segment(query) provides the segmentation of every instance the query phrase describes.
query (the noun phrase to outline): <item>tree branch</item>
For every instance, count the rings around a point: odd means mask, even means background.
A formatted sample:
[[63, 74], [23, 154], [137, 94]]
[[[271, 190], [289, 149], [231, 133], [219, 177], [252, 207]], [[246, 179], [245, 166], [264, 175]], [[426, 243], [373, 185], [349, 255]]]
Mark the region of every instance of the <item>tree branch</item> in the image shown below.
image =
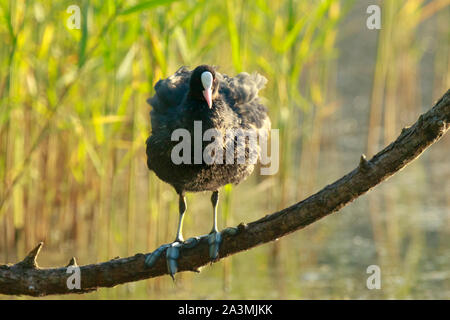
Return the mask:
[[[363, 154], [360, 159], [359, 164], [355, 169], [332, 184], [327, 186], [317, 193], [298, 203], [248, 224], [240, 223], [236, 235], [224, 235], [223, 243], [220, 250], [220, 259], [274, 240], [297, 230], [301, 229], [325, 216], [335, 212], [395, 173], [419, 156], [424, 150], [443, 136], [450, 126], [450, 90], [448, 90], [432, 109], [421, 115], [416, 123], [410, 127], [404, 128], [398, 138], [368, 161]], [[67, 267], [53, 268], [39, 268], [36, 262], [36, 258], [42, 246], [41, 242], [23, 261], [13, 265], [0, 265], [0, 294], [41, 296], [53, 294], [83, 293], [95, 290], [100, 287], [110, 287], [129, 282], [165, 275], [167, 271], [164, 257], [160, 258], [153, 268], [147, 268], [144, 264], [145, 254], [137, 254], [132, 257], [111, 260], [102, 263], [80, 266], [81, 278], [81, 288], [70, 290], [67, 285], [67, 279], [72, 274], [67, 273]], [[178, 271], [199, 271], [199, 267], [209, 264], [208, 245], [203, 239], [196, 247], [182, 249], [178, 263]], [[68, 266], [77, 266], [73, 257]]]

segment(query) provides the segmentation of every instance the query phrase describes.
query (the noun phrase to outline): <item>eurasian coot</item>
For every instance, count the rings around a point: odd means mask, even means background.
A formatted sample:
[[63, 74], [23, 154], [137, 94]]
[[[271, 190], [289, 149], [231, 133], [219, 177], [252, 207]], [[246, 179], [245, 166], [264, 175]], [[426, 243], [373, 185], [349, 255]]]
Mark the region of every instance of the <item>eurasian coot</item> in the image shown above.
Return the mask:
[[151, 267], [165, 250], [168, 269], [172, 279], [177, 270], [177, 260], [181, 246], [193, 246], [202, 238], [196, 237], [184, 241], [182, 234], [183, 217], [186, 210], [185, 192], [212, 191], [211, 201], [213, 208], [213, 226], [208, 238], [210, 259], [214, 260], [218, 258], [221, 235], [217, 228], [217, 206], [219, 197], [218, 189], [229, 183], [238, 184], [252, 173], [256, 159], [260, 153], [260, 146], [253, 139], [252, 133], [259, 137], [267, 137], [270, 129], [270, 121], [267, 115], [267, 110], [258, 97], [258, 92], [268, 80], [259, 74], [241, 73], [234, 77], [229, 77], [216, 71], [212, 66], [202, 65], [191, 71], [183, 66], [173, 75], [156, 83], [154, 96], [147, 101], [153, 107], [151, 113], [152, 134], [147, 140], [147, 166], [162, 180], [172, 185], [179, 196], [179, 222], [176, 237], [173, 243], [161, 246], [146, 258], [146, 264]]

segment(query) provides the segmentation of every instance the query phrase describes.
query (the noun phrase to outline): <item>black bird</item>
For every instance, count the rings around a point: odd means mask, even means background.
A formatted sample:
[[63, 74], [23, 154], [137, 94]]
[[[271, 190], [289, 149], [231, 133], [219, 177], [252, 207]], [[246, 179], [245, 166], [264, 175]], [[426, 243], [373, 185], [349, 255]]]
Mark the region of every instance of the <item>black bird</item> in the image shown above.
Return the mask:
[[[260, 150], [258, 144], [250, 143], [248, 137], [245, 141], [241, 155], [236, 149], [238, 137], [226, 135], [228, 129], [252, 131], [263, 137], [267, 137], [270, 129], [270, 121], [267, 115], [267, 110], [258, 97], [258, 92], [268, 80], [259, 74], [241, 73], [234, 77], [229, 77], [216, 71], [212, 66], [200, 65], [192, 71], [182, 66], [176, 73], [166, 79], [159, 80], [155, 86], [155, 95], [147, 101], [153, 107], [151, 113], [152, 134], [147, 140], [147, 166], [162, 180], [172, 185], [179, 196], [179, 224], [175, 241], [171, 244], [163, 245], [146, 258], [146, 264], [151, 267], [157, 260], [163, 251], [167, 249], [166, 258], [169, 272], [172, 277], [176, 273], [179, 250], [182, 246], [193, 246], [202, 238], [196, 237], [184, 241], [182, 234], [183, 219], [186, 209], [185, 192], [212, 191], [211, 199], [213, 207], [213, 227], [208, 237], [210, 258], [214, 260], [218, 257], [221, 235], [217, 228], [217, 206], [219, 197], [218, 189], [229, 183], [238, 184], [252, 173], [255, 163], [247, 160], [253, 156], [259, 156]], [[211, 154], [213, 161], [204, 159], [204, 152], [210, 142], [201, 140], [201, 144], [196, 146], [196, 133], [202, 137], [209, 128], [222, 136], [213, 139], [217, 147]], [[186, 161], [174, 160], [175, 148], [180, 142], [174, 140], [172, 135], [178, 129], [189, 134], [188, 145], [178, 154]], [[245, 162], [237, 161], [239, 156], [245, 154]], [[229, 228], [225, 230], [232, 233], [234, 228]], [[226, 161], [227, 154], [232, 161]], [[183, 134], [177, 134], [178, 139]]]

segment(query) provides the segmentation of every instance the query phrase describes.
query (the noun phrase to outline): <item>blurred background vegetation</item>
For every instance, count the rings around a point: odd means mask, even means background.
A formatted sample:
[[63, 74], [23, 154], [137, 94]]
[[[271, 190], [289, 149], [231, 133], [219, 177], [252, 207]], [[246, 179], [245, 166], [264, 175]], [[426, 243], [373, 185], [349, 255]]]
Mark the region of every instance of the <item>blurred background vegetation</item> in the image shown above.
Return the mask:
[[[178, 1], [164, 0], [143, 1], [85, 0], [46, 1], [0, 0], [0, 262], [16, 262], [40, 241], [46, 242], [39, 261], [41, 266], [63, 266], [75, 255], [80, 265], [150, 251], [173, 240], [178, 217], [176, 193], [146, 168], [145, 141], [151, 130], [146, 99], [152, 95], [154, 82], [173, 73], [182, 65], [194, 66], [204, 63], [220, 66], [218, 71], [232, 75], [242, 71], [259, 71], [270, 80], [262, 93], [270, 110], [273, 127], [280, 129], [280, 171], [272, 177], [254, 175], [237, 187], [227, 186], [221, 194], [220, 228], [254, 220], [302, 199], [356, 167], [361, 152], [371, 156], [395, 138], [403, 127], [410, 124], [450, 87], [450, 0], [347, 1], [331, 0]], [[178, 274], [175, 285], [169, 276], [133, 283], [81, 296], [73, 295], [64, 298], [144, 298], [159, 299], [192, 298], [240, 299], [289, 298], [450, 298], [450, 169], [449, 156], [450, 140], [448, 135], [413, 164], [343, 210], [281, 240], [232, 257], [204, 269], [201, 274]], [[207, 233], [210, 227], [209, 194], [189, 194], [184, 237]], [[366, 289], [366, 268], [373, 263], [382, 267], [382, 290]], [[367, 6], [378, 3], [382, 11], [382, 30], [371, 30], [366, 28]], [[81, 8], [81, 30], [68, 29], [66, 8], [74, 4]]]

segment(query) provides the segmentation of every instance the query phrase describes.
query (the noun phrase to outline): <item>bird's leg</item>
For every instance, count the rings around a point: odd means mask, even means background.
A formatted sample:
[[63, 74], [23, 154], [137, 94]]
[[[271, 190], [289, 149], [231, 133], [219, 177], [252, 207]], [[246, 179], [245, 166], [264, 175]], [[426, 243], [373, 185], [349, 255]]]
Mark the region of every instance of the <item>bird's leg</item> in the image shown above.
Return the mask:
[[211, 200], [213, 207], [213, 225], [212, 229], [210, 233], [218, 232], [217, 223], [217, 207], [219, 199], [219, 193], [217, 190], [212, 193]]
[[178, 267], [177, 264], [177, 260], [179, 257], [179, 251], [183, 244], [182, 228], [183, 224], [184, 216], [187, 207], [186, 204], [186, 199], [184, 193], [179, 193], [179, 221], [178, 225], [177, 234], [174, 242], [170, 244], [163, 245], [157, 249], [146, 258], [145, 263], [148, 267], [152, 267], [156, 262], [162, 253], [166, 250], [166, 259], [167, 267], [170, 275], [174, 280], [174, 275], [177, 271]]
[[189, 238], [185, 241], [183, 240], [182, 231], [184, 215], [186, 211], [186, 200], [184, 194], [180, 193], [179, 200], [179, 220], [176, 238], [174, 242], [170, 244], [164, 244], [146, 257], [145, 262], [146, 266], [151, 267], [154, 265], [164, 251], [166, 251], [166, 261], [168, 270], [170, 275], [174, 280], [174, 276], [178, 269], [177, 261], [179, 257], [181, 248], [192, 248], [198, 244], [202, 240], [208, 241], [209, 249], [209, 255], [212, 260], [216, 260], [219, 255], [219, 250], [222, 240], [222, 234], [233, 235], [237, 233], [237, 228], [227, 228], [221, 232], [218, 231], [217, 224], [217, 208], [219, 197], [218, 191], [214, 191], [212, 195], [211, 200], [213, 207], [213, 226], [211, 232], [207, 235]]
[[184, 215], [186, 211], [187, 206], [186, 205], [186, 199], [183, 193], [179, 197], [179, 222], [175, 242], [183, 242], [184, 240], [182, 234], [183, 223], [184, 219]]
[[219, 248], [222, 240], [222, 236], [217, 227], [217, 207], [219, 199], [219, 193], [217, 190], [212, 193], [211, 200], [213, 207], [213, 226], [211, 231], [208, 237], [209, 251], [209, 255], [212, 260], [216, 260], [218, 258], [219, 252]]

